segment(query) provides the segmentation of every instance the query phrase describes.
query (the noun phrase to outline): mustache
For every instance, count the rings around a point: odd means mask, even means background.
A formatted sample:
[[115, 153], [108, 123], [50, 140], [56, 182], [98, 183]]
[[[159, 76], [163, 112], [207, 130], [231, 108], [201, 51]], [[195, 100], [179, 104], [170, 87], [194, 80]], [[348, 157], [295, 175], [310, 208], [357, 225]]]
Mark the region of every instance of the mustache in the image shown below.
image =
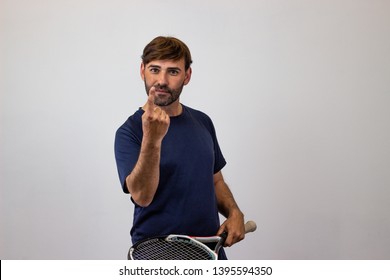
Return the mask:
[[166, 85], [162, 84], [164, 85], [157, 84], [153, 86], [156, 89], [154, 90], [159, 90], [167, 92], [171, 94], [172, 94], [172, 89], [171, 89]]

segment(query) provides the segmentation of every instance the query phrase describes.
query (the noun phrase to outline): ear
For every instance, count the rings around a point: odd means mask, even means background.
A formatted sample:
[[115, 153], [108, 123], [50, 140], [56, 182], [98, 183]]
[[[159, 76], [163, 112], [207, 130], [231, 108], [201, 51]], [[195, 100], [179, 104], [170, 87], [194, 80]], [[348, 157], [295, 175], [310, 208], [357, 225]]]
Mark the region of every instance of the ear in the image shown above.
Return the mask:
[[189, 82], [191, 78], [192, 72], [192, 71], [191, 67], [189, 67], [186, 72], [185, 75], [184, 85], [187, 85]]
[[145, 80], [145, 76], [144, 72], [145, 70], [145, 66], [143, 62], [142, 61], [140, 68], [140, 74], [143, 81]]

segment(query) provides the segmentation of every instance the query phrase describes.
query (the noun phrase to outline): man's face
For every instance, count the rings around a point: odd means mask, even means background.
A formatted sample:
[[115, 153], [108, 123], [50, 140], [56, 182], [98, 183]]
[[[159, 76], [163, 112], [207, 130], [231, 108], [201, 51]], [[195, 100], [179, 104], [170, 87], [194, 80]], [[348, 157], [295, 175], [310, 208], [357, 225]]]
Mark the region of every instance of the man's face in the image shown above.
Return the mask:
[[189, 82], [191, 75], [191, 67], [185, 72], [184, 59], [176, 61], [170, 60], [158, 60], [152, 61], [145, 65], [141, 63], [141, 76], [144, 81], [147, 94], [149, 94], [150, 88], [155, 87], [155, 97], [154, 101], [157, 106], [168, 106], [177, 101], [178, 101], [183, 88]]

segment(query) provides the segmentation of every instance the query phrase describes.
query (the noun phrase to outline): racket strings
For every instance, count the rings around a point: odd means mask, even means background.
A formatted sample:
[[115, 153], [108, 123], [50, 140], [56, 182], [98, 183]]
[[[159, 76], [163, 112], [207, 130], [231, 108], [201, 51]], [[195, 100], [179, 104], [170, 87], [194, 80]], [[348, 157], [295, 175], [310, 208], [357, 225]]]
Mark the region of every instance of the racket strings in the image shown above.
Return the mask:
[[214, 256], [207, 249], [203, 248], [197, 244], [191, 242], [185, 241], [169, 241], [162, 239], [158, 239], [154, 239], [148, 240], [138, 245], [132, 252], [133, 259], [142, 260], [205, 260], [214, 259]]

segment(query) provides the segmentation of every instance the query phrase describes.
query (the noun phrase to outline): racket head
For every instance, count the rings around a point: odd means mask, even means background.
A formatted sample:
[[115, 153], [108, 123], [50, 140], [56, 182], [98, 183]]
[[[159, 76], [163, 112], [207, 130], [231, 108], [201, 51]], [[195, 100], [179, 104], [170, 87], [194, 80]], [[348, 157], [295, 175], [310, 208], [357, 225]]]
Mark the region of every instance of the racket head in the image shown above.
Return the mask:
[[132, 246], [129, 251], [129, 259], [134, 260], [215, 260], [218, 258], [217, 254], [204, 244], [188, 236], [182, 235], [176, 235], [172, 234], [167, 236], [155, 237], [140, 241]]
[[[223, 245], [227, 237], [227, 232], [223, 232], [220, 236], [198, 237], [189, 237], [191, 236], [173, 234], [159, 237], [154, 237], [140, 241], [135, 244], [129, 249], [128, 256], [128, 260], [217, 260], [219, 250]], [[255, 221], [248, 221], [245, 225], [245, 233], [254, 232], [257, 228]]]

